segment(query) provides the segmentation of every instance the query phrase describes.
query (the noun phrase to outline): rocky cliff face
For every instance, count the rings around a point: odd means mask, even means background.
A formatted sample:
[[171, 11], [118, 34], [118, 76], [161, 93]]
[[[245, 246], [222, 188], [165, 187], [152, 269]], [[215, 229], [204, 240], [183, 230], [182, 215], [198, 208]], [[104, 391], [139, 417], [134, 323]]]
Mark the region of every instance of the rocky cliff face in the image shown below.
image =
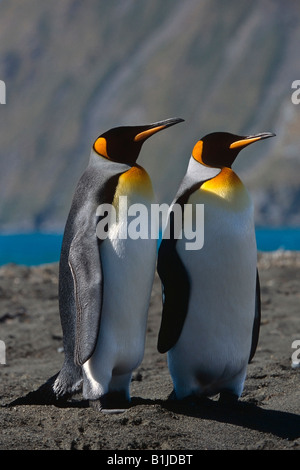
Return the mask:
[[101, 133], [111, 127], [151, 122], [173, 116], [183, 117], [186, 122], [153, 137], [145, 144], [140, 160], [152, 177], [159, 202], [170, 202], [183, 175], [192, 149], [196, 141], [206, 133], [218, 130], [244, 134], [273, 130], [278, 137], [253, 145], [242, 152], [235, 167], [250, 189], [255, 202], [257, 225], [300, 225], [300, 179], [300, 105], [292, 103], [292, 81], [299, 79], [300, 6], [296, 0], [225, 0], [190, 0], [186, 3], [179, 0], [122, 0], [110, 2], [103, 0], [71, 0], [44, 2], [33, 0], [8, 2], [4, 0], [0, 2], [0, 79], [6, 83], [6, 104], [0, 104], [0, 229], [63, 229], [75, 185], [87, 164], [92, 142]]

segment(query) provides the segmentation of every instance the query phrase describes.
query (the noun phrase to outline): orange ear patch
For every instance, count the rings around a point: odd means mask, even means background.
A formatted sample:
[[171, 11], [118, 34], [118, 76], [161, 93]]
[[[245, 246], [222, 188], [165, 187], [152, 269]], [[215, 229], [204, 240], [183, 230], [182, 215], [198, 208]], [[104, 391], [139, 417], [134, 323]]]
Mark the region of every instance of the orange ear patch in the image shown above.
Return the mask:
[[200, 140], [195, 145], [192, 152], [192, 156], [193, 156], [195, 160], [202, 164], [204, 164], [202, 160], [203, 145], [203, 141], [201, 140]]
[[104, 137], [100, 137], [95, 141], [94, 146], [94, 148], [97, 153], [107, 158], [109, 158], [108, 154], [107, 153], [107, 142], [105, 138]]

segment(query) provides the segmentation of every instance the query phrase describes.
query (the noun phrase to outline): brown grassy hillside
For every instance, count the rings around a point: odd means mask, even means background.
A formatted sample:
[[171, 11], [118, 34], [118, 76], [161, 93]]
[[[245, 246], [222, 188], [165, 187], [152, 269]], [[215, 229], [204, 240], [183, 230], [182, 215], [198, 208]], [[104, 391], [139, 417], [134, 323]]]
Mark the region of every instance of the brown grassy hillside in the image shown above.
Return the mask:
[[71, 0], [44, 2], [33, 0], [8, 2], [3, 0], [0, 4], [0, 79], [5, 81], [7, 89], [7, 103], [0, 106], [0, 229], [43, 229], [63, 227], [75, 185], [87, 163], [93, 139], [108, 128], [124, 124], [146, 123], [174, 116], [184, 117], [185, 123], [156, 136], [144, 146], [140, 162], [147, 168], [153, 179], [159, 201], [170, 201], [183, 174], [194, 143], [205, 133], [217, 130], [245, 133], [276, 131], [277, 138], [253, 146], [242, 153], [236, 166], [255, 198], [257, 223], [261, 225], [299, 225], [300, 175], [299, 139], [300, 107], [291, 103], [291, 83], [299, 78], [298, 49], [300, 34], [300, 7], [296, 1], [266, 0], [247, 2], [243, 0], [188, 0], [140, 1]]

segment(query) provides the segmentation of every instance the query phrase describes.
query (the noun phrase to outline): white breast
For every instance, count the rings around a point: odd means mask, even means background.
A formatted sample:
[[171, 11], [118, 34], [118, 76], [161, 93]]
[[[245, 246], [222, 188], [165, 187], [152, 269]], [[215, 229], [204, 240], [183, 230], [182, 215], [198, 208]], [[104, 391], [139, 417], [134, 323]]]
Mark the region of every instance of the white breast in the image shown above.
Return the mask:
[[177, 249], [191, 279], [191, 290], [187, 317], [179, 340], [168, 356], [170, 370], [174, 380], [181, 383], [180, 376], [184, 377], [185, 387], [213, 390], [247, 366], [250, 350], [255, 304], [256, 266], [256, 245], [253, 220], [253, 207], [246, 193], [241, 194], [244, 203], [237, 204], [210, 191], [200, 190], [193, 194], [188, 202], [194, 204], [204, 204], [204, 246], [198, 252], [186, 250], [185, 240], [178, 240]]
[[[156, 263], [157, 239], [131, 239], [129, 235], [125, 240], [117, 236], [121, 231], [124, 235], [124, 220], [119, 219], [119, 213], [115, 224], [110, 226], [108, 238], [101, 243], [100, 248], [101, 263], [103, 274], [103, 298], [100, 327], [97, 344], [94, 354], [84, 366], [93, 394], [98, 396], [108, 391], [113, 376], [128, 376], [130, 382], [130, 374], [140, 363], [143, 357], [147, 320], [147, 316]], [[152, 201], [149, 195], [142, 195], [134, 191], [128, 191], [128, 183], [126, 183], [126, 192], [128, 207], [135, 203], [143, 203], [148, 210]], [[118, 195], [124, 195], [121, 186], [118, 190]]]

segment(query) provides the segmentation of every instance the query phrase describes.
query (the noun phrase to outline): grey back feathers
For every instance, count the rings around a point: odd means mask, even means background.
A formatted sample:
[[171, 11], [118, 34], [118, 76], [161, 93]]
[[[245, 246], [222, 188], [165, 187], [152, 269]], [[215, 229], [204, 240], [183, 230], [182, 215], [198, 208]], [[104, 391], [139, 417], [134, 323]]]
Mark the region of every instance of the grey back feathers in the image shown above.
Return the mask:
[[[74, 355], [75, 363], [81, 365], [92, 355], [96, 342], [100, 323], [102, 296], [102, 273], [99, 246], [101, 242], [96, 236], [96, 227], [98, 220], [96, 213], [98, 205], [112, 202], [120, 174], [129, 170], [130, 166], [114, 162], [101, 158], [92, 151], [89, 165], [78, 182], [65, 230], [62, 247], [60, 266], [60, 306], [63, 331], [64, 329], [65, 352]], [[70, 309], [76, 310], [76, 317], [71, 313]]]

